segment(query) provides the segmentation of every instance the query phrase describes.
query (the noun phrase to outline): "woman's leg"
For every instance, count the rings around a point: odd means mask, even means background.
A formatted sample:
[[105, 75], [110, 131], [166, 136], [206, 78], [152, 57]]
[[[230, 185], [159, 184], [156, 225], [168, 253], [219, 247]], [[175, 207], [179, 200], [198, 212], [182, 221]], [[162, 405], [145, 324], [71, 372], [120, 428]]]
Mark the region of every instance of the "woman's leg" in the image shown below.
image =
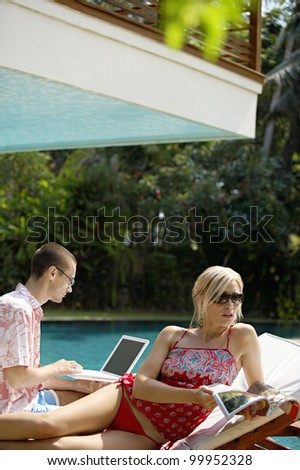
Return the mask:
[[116, 383], [104, 387], [93, 393], [65, 406], [49, 412], [36, 414], [32, 413], [19, 413], [0, 416], [0, 440], [13, 440], [40, 439], [52, 438], [70, 435], [85, 434], [92, 434], [101, 431], [110, 425], [118, 412], [122, 392], [121, 387]]
[[60, 442], [56, 443], [57, 448], [61, 449], [84, 450], [131, 450], [156, 449], [156, 444], [144, 436], [141, 436], [130, 432], [114, 430], [109, 431], [91, 436], [74, 436], [62, 437]]
[[155, 449], [156, 447], [155, 443], [143, 436], [138, 435], [129, 432], [112, 430], [105, 432], [91, 435], [77, 436], [66, 436], [57, 438], [28, 441], [0, 441], [0, 450], [6, 450], [140, 450]]

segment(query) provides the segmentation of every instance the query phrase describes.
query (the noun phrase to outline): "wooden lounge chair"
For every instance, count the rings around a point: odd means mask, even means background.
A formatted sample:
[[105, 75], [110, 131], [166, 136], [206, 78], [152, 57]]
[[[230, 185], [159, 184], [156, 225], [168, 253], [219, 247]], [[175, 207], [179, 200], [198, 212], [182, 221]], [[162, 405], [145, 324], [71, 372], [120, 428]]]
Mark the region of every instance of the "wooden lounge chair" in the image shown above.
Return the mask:
[[[290, 449], [272, 439], [272, 436], [300, 436], [300, 412], [291, 418], [279, 408], [266, 417], [256, 417], [251, 420], [246, 420], [241, 416], [236, 416], [228, 421], [218, 407], [217, 407], [205, 421], [192, 433], [187, 437], [174, 443], [170, 450], [184, 450], [188, 449], [205, 450], [213, 449], [218, 450], [224, 450], [245, 449], [249, 450], [258, 449]], [[300, 344], [265, 332], [259, 338], [261, 346], [265, 378], [265, 382], [284, 393], [293, 396], [300, 403]], [[243, 372], [241, 371], [233, 384], [234, 388], [246, 390], [247, 386]]]

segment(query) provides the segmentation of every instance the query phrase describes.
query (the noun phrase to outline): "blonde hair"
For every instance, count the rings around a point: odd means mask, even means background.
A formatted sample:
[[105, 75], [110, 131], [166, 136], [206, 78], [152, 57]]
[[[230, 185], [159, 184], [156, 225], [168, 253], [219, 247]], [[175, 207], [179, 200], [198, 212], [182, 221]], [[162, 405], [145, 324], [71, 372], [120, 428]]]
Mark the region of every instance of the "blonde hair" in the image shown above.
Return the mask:
[[[243, 282], [240, 274], [230, 268], [221, 266], [213, 266], [206, 269], [197, 279], [192, 290], [192, 296], [194, 307], [194, 313], [190, 325], [192, 327], [200, 326], [207, 314], [207, 309], [208, 305], [214, 302], [225, 292], [228, 285], [233, 281], [237, 282], [241, 293], [243, 292]], [[237, 310], [235, 321], [239, 320], [243, 317], [242, 310], [242, 304], [240, 304]]]

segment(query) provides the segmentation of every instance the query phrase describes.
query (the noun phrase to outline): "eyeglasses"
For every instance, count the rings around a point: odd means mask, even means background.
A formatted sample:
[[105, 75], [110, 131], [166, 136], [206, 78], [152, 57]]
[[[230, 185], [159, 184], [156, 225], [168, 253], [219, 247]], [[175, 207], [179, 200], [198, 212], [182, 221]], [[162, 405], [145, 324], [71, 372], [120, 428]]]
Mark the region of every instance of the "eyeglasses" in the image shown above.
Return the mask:
[[69, 284], [71, 288], [75, 283], [75, 278], [72, 278], [65, 273], [62, 269], [56, 266], [55, 265], [56, 269], [57, 269], [69, 279]]
[[224, 304], [228, 303], [229, 300], [231, 300], [233, 304], [237, 305], [242, 303], [244, 299], [244, 295], [241, 293], [234, 293], [230, 294], [225, 292], [219, 297], [219, 299], [213, 302], [219, 304]]

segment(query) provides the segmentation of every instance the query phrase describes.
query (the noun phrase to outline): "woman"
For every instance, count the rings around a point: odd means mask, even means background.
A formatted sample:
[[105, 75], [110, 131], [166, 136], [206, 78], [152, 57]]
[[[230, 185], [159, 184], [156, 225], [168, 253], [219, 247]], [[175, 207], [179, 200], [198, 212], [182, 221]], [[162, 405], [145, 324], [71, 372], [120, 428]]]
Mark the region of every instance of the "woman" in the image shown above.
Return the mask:
[[243, 299], [243, 283], [239, 274], [227, 267], [215, 266], [207, 269], [196, 280], [192, 293], [195, 310], [189, 330], [176, 326], [169, 326], [163, 329], [157, 338], [150, 353], [136, 375], [126, 374], [117, 382], [104, 387], [88, 396], [54, 411], [38, 414], [17, 413], [0, 417], [0, 449], [80, 449], [84, 450], [103, 449], [157, 449], [164, 443], [182, 438], [188, 435], [206, 418], [216, 405], [208, 386], [213, 383], [222, 383], [230, 385], [242, 367], [249, 386], [256, 381], [263, 381], [263, 376], [259, 344], [255, 330], [252, 326], [237, 322], [242, 316], [241, 307]]

